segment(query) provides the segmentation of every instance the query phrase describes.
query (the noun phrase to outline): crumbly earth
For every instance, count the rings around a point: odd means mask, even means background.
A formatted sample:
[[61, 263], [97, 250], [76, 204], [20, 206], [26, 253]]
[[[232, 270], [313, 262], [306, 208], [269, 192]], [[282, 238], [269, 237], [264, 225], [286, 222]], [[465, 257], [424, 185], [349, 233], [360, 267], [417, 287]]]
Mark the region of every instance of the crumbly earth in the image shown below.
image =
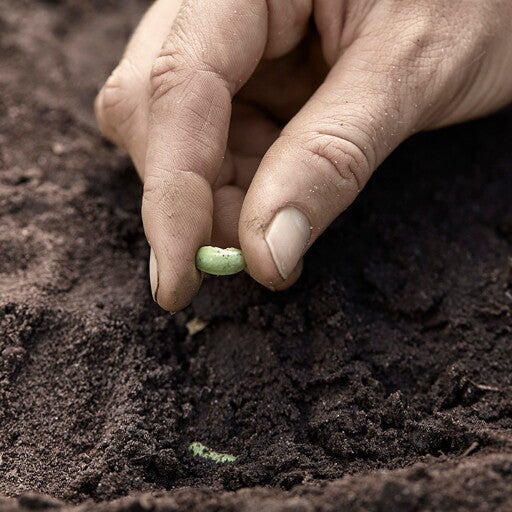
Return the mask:
[[[191, 306], [174, 317], [158, 309], [149, 296], [147, 268], [148, 251], [139, 216], [141, 187], [127, 157], [101, 140], [95, 128], [91, 107], [96, 90], [114, 65], [145, 4], [140, 0], [0, 0], [0, 493], [1, 510], [122, 511], [241, 511], [432, 511], [436, 510], [511, 511], [512, 501], [512, 110], [461, 126], [415, 137], [388, 159], [355, 204], [325, 234], [306, 258], [304, 276], [290, 291], [273, 295], [244, 275], [208, 279]], [[188, 448], [193, 441], [238, 459], [222, 463], [193, 456]]]

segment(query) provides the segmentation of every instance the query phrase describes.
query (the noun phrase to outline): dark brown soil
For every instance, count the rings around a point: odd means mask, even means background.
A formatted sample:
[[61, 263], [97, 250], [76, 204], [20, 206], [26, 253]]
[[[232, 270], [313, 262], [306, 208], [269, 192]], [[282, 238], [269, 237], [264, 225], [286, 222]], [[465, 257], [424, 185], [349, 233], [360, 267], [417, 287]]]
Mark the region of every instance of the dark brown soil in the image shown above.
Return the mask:
[[[325, 234], [306, 259], [304, 276], [292, 290], [279, 294], [267, 292], [245, 276], [208, 280], [190, 308], [172, 317], [154, 306], [148, 289], [147, 250], [139, 216], [140, 186], [127, 158], [101, 140], [95, 129], [91, 106], [97, 88], [114, 65], [133, 26], [143, 10], [143, 2], [90, 0], [0, 0], [0, 479], [0, 510], [58, 509], [88, 511], [191, 510], [352, 511], [512, 511], [512, 111], [504, 111], [491, 118], [413, 138], [384, 164], [354, 206]], [[191, 456], [187, 446], [195, 441], [239, 457], [235, 463], [218, 463]], [[209, 324], [192, 337], [185, 325], [196, 316]]]

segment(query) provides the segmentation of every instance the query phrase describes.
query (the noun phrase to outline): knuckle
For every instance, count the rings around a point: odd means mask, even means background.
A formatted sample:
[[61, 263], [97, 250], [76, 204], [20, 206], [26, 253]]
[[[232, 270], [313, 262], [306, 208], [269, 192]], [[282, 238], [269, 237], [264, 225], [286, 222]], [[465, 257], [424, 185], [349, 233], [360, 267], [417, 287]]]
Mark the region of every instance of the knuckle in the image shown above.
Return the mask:
[[99, 94], [96, 103], [96, 116], [101, 129], [108, 136], [114, 136], [121, 139], [125, 128], [131, 121], [141, 105], [141, 93], [144, 89], [144, 84], [142, 78], [137, 69], [129, 60], [125, 58], [119, 64], [106, 81]]
[[192, 33], [185, 33], [182, 23], [177, 23], [158, 56], [153, 63], [150, 75], [150, 97], [151, 105], [157, 103], [172, 90], [184, 85], [187, 89], [191, 86], [197, 86], [197, 82], [208, 83], [210, 88], [214, 89], [223, 88], [234, 94], [240, 84], [237, 80], [233, 80], [227, 77], [225, 66], [222, 59], [218, 62], [214, 59], [208, 57], [209, 53], [205, 51], [204, 44]]
[[359, 192], [367, 181], [373, 169], [372, 157], [370, 155], [370, 146], [354, 142], [348, 138], [327, 130], [322, 130], [312, 134], [304, 140], [302, 147], [307, 153], [310, 159], [316, 159], [324, 163], [331, 172], [335, 185], [346, 187], [348, 183]]
[[216, 66], [205, 61], [198, 56], [188, 54], [180, 49], [179, 45], [168, 45], [155, 60], [152, 67], [150, 78], [150, 92], [151, 104], [153, 105], [168, 94], [172, 90], [184, 85], [188, 90], [192, 87], [198, 87], [198, 84], [209, 84], [209, 88], [217, 90], [224, 89], [233, 94], [238, 86], [236, 82], [230, 80], [226, 77], [224, 72]]
[[182, 58], [177, 50], [165, 49], [155, 60], [152, 67], [150, 77], [150, 96], [152, 104], [156, 103], [163, 97], [167, 95], [169, 91], [190, 79], [189, 73], [187, 73], [187, 68], [184, 64]]

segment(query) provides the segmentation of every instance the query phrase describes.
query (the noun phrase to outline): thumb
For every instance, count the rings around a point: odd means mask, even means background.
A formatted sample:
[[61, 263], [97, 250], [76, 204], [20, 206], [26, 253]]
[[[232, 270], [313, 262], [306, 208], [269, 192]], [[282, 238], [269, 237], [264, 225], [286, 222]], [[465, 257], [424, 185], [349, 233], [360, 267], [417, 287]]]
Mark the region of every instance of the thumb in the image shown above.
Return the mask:
[[425, 75], [409, 73], [414, 65], [409, 51], [388, 53], [380, 48], [372, 51], [366, 40], [352, 44], [331, 70], [325, 81], [302, 109], [290, 122], [264, 157], [247, 193], [240, 217], [239, 236], [250, 274], [259, 282], [273, 289], [287, 288], [298, 276], [296, 268], [305, 252], [330, 223], [353, 202], [376, 168], [396, 146], [415, 131], [419, 117], [416, 97], [423, 83], [431, 75], [425, 70]]

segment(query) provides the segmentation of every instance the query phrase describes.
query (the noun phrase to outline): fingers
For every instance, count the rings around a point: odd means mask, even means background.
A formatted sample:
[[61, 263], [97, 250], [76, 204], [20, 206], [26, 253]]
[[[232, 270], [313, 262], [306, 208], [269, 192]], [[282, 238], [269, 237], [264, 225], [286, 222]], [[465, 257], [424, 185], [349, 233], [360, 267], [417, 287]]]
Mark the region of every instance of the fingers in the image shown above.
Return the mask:
[[306, 33], [309, 19], [312, 13], [313, 7], [313, 0], [267, 0], [269, 25], [268, 30], [269, 35], [265, 51], [265, 57], [271, 59], [283, 56], [295, 47]]
[[157, 0], [148, 10], [134, 33], [119, 64], [104, 84], [95, 101], [95, 113], [99, 127], [105, 137], [124, 149], [129, 153], [140, 176], [144, 178], [144, 164], [146, 153], [148, 118], [148, 107], [150, 94], [149, 83], [152, 64], [161, 49], [162, 43], [169, 31], [181, 3], [181, 0]]
[[239, 247], [238, 230], [238, 222], [244, 198], [244, 194], [242, 190], [235, 186], [227, 185], [220, 188], [214, 192], [214, 203], [213, 226], [211, 238], [212, 245], [225, 248], [232, 247]]
[[[237, 243], [238, 236], [234, 221], [241, 207], [242, 190], [223, 187], [228, 171], [218, 179], [226, 147], [232, 97], [251, 75], [265, 51], [276, 54], [287, 50], [299, 41], [306, 27], [311, 8], [310, 0], [291, 0], [285, 5], [271, 0], [207, 2], [203, 0], [158, 0], [150, 9], [131, 40], [123, 59], [100, 92], [95, 103], [97, 119], [103, 133], [114, 142], [128, 151], [145, 183], [142, 210], [145, 232], [152, 248], [150, 262], [153, 297], [166, 309], [176, 310], [185, 306], [198, 288], [201, 278], [194, 265], [194, 256], [199, 246], [209, 243], [212, 235], [222, 243]], [[245, 171], [237, 174], [240, 187], [246, 188], [257, 163], [255, 157], [242, 155], [239, 167]], [[231, 172], [236, 163], [228, 151], [224, 168]], [[214, 223], [212, 187], [216, 190]], [[224, 214], [234, 222], [223, 222], [220, 217]], [[268, 24], [273, 35], [268, 39]], [[180, 8], [175, 24], [170, 27]], [[227, 204], [230, 197], [234, 204]]]
[[296, 267], [305, 252], [328, 225], [353, 202], [375, 169], [396, 146], [414, 131], [419, 114], [413, 105], [416, 100], [406, 80], [401, 60], [409, 52], [383, 51], [381, 43], [373, 45], [367, 39], [353, 44], [331, 70], [326, 80], [305, 106], [287, 126], [265, 156], [247, 193], [241, 214], [239, 230], [240, 241], [251, 275], [261, 283], [272, 288], [279, 288], [289, 286], [297, 276]]
[[[226, 154], [231, 156], [233, 168], [234, 183], [244, 191], [248, 189], [263, 156], [278, 137], [280, 132], [280, 127], [259, 110], [239, 102], [233, 104], [233, 113], [230, 126], [229, 145], [231, 151]], [[236, 236], [238, 240], [238, 224], [236, 230]]]
[[165, 309], [175, 311], [186, 306], [199, 287], [201, 275], [195, 267], [195, 254], [199, 247], [210, 243], [212, 232], [213, 203], [212, 188], [217, 179], [226, 149], [232, 97], [250, 76], [264, 52], [267, 35], [267, 15], [265, 2], [226, 0], [222, 2], [212, 2], [201, 0], [188, 0], [183, 3], [169, 36], [154, 63], [151, 74], [151, 95], [142, 215], [146, 235], [153, 250], [158, 284], [155, 299]]

